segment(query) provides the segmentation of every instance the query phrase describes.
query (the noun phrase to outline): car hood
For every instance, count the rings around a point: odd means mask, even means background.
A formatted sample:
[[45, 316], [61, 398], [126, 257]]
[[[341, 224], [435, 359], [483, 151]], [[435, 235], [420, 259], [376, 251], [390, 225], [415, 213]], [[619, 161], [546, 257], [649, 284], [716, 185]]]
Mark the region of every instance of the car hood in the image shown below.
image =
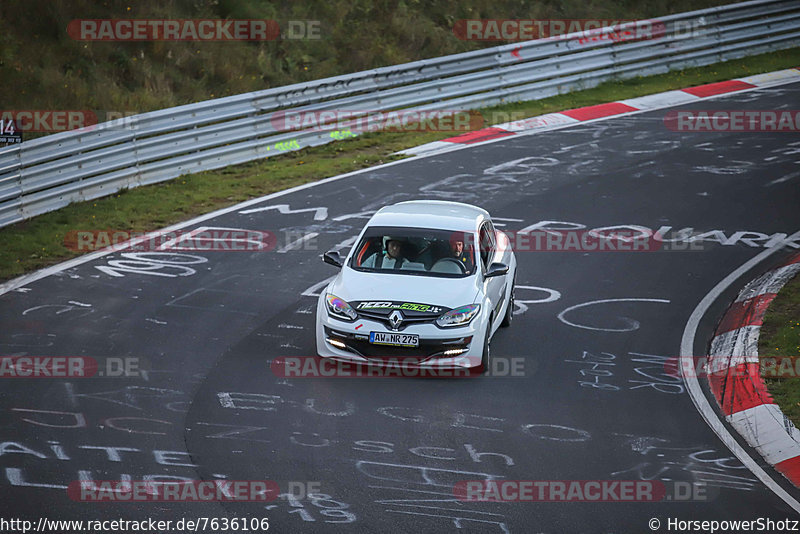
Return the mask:
[[428, 304], [450, 308], [473, 303], [480, 288], [475, 275], [462, 278], [454, 278], [434, 277], [402, 274], [359, 272], [345, 266], [342, 271], [332, 283], [327, 291], [349, 302], [373, 300], [394, 301], [404, 301], [412, 303]]

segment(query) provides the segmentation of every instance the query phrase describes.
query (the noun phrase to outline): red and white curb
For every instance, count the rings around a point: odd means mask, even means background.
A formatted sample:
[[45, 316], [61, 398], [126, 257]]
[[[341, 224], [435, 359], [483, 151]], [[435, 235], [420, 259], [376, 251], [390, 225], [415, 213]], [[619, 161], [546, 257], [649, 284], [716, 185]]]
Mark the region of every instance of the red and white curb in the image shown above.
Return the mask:
[[397, 153], [412, 156], [429, 155], [457, 150], [465, 146], [486, 143], [517, 135], [525, 135], [558, 129], [583, 122], [627, 115], [634, 113], [691, 103], [726, 94], [783, 84], [800, 80], [800, 67], [750, 76], [742, 78], [654, 94], [640, 97], [558, 112], [500, 124], [404, 150]]
[[769, 393], [761, 376], [757, 349], [759, 333], [767, 308], [783, 285], [800, 270], [800, 254], [784, 265], [768, 272], [746, 285], [726, 313], [716, 330], [709, 353], [707, 374], [710, 388], [725, 418], [736, 431], [772, 465], [796, 486], [800, 488], [800, 432], [782, 412]]

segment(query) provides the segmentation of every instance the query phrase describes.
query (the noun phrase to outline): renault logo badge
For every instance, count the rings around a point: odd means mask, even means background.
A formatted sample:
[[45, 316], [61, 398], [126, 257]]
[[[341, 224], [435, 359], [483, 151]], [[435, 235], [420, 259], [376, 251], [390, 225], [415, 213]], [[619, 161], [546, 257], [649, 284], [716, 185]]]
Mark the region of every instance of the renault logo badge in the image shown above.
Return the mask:
[[403, 321], [404, 317], [400, 311], [396, 310], [389, 315], [389, 320], [390, 326], [393, 330], [397, 330]]

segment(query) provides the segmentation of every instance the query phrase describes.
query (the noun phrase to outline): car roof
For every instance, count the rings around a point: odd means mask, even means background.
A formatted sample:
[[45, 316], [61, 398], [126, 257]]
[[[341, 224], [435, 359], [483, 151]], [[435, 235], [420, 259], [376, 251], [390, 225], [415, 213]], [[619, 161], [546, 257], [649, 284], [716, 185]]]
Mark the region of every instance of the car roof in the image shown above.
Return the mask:
[[456, 202], [433, 200], [417, 200], [402, 202], [382, 208], [373, 216], [368, 225], [373, 226], [389, 226], [419, 228], [429, 228], [458, 231], [471, 232], [475, 231], [484, 219], [490, 219], [488, 212], [481, 208], [472, 205]]

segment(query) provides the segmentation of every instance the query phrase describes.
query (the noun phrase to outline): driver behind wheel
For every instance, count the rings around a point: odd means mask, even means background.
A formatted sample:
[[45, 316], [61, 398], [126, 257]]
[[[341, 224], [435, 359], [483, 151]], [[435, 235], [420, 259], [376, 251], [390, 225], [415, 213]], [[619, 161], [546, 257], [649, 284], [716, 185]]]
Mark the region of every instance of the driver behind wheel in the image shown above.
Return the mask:
[[464, 265], [466, 272], [471, 272], [473, 264], [472, 263], [472, 259], [465, 249], [463, 238], [459, 237], [455, 237], [450, 240], [451, 255]]

